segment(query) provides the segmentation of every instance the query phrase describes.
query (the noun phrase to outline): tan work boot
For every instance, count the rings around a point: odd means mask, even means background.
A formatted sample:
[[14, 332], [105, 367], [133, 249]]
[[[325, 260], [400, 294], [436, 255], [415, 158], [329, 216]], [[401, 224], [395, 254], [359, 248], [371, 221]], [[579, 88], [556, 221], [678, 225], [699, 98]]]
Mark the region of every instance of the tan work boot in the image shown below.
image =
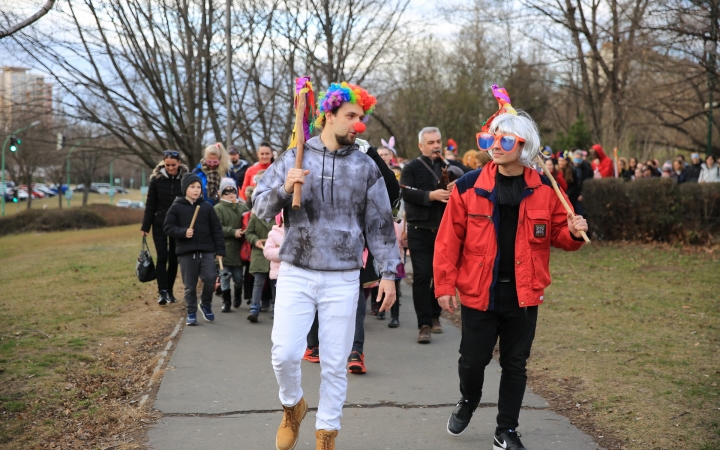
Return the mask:
[[293, 450], [298, 442], [300, 425], [308, 410], [308, 406], [303, 397], [296, 406], [290, 407], [283, 406], [284, 410], [284, 414], [276, 436], [276, 450]]
[[423, 325], [420, 329], [417, 341], [419, 343], [430, 343], [432, 338], [431, 333], [431, 327], [428, 325]]
[[335, 450], [335, 439], [338, 434], [338, 430], [316, 430], [316, 450]]

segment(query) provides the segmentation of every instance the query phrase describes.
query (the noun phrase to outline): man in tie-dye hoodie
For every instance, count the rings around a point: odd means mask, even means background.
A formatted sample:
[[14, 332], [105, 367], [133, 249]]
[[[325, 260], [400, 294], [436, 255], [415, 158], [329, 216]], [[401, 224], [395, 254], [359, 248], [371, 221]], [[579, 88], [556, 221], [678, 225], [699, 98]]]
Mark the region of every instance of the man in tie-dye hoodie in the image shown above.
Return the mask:
[[[395, 277], [400, 258], [394, 231], [392, 212], [384, 180], [375, 162], [358, 149], [356, 125], [372, 112], [376, 99], [359, 86], [342, 83], [333, 85], [321, 95], [317, 125], [323, 128], [321, 135], [305, 142], [302, 169], [295, 169], [296, 149], [290, 149], [268, 168], [255, 190], [253, 211], [259, 218], [272, 219], [282, 210], [285, 219], [286, 235], [279, 253], [281, 264], [278, 279], [273, 334], [272, 362], [280, 389], [280, 399], [285, 411], [276, 439], [277, 449], [292, 449], [297, 442], [300, 424], [308, 409], [302, 393], [300, 366], [306, 339], [317, 309], [320, 323], [319, 338], [323, 352], [320, 363], [322, 367], [321, 392], [316, 421], [317, 443], [333, 449], [347, 390], [346, 360], [351, 349], [354, 333], [359, 278], [363, 249], [366, 244], [380, 265], [381, 280], [378, 299], [384, 298], [381, 311], [389, 310], [395, 300]], [[293, 187], [296, 182], [302, 183], [302, 200], [299, 211], [291, 208]]]

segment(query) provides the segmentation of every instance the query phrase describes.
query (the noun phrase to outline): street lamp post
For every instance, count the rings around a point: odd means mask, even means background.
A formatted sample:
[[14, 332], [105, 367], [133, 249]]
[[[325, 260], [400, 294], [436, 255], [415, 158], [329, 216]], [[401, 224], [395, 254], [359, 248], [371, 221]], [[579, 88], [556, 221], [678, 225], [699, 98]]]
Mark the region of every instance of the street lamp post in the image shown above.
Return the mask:
[[[5, 196], [6, 192], [5, 177], [5, 149], [9, 141], [11, 136], [21, 132], [38, 125], [42, 122], [38, 120], [33, 122], [29, 125], [14, 131], [7, 136], [3, 144], [1, 153], [0, 182], [0, 187], [2, 187], [1, 214], [3, 218], [5, 215]], [[31, 189], [33, 188], [30, 185], [27, 190], [31, 191], [27, 194], [32, 195]]]
[[708, 55], [708, 87], [709, 91], [708, 114], [708, 130], [706, 156], [713, 154], [712, 147], [713, 115], [713, 91], [715, 87], [716, 54], [717, 50], [717, 3], [714, 1], [710, 1], [710, 17], [711, 21], [710, 28], [710, 40], [706, 42], [706, 51]]

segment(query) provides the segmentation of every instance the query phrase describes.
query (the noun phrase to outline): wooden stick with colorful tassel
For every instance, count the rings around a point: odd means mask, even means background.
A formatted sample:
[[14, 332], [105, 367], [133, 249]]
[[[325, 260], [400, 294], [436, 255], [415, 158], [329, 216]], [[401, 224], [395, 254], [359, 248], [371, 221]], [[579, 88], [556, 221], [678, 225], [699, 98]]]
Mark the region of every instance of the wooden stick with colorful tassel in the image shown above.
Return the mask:
[[[305, 137], [304, 130], [304, 118], [306, 102], [306, 94], [301, 91], [297, 94], [295, 126], [296, 140], [297, 145], [296, 150], [295, 169], [302, 169], [302, 164], [304, 152]], [[297, 211], [300, 207], [302, 195], [302, 183], [295, 183], [293, 197], [292, 208]]]

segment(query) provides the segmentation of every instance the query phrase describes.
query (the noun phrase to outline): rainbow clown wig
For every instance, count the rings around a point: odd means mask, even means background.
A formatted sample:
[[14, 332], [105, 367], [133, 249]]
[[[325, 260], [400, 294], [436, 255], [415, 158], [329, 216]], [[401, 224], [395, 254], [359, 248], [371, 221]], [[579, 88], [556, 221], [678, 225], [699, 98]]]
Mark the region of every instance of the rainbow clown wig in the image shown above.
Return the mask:
[[342, 104], [347, 102], [360, 105], [363, 109], [366, 118], [373, 112], [377, 101], [375, 97], [359, 86], [347, 83], [346, 81], [341, 83], [332, 83], [326, 92], [321, 92], [320, 95], [317, 117], [315, 124], [318, 128], [324, 126], [325, 122], [325, 116], [327, 112], [335, 112]]

